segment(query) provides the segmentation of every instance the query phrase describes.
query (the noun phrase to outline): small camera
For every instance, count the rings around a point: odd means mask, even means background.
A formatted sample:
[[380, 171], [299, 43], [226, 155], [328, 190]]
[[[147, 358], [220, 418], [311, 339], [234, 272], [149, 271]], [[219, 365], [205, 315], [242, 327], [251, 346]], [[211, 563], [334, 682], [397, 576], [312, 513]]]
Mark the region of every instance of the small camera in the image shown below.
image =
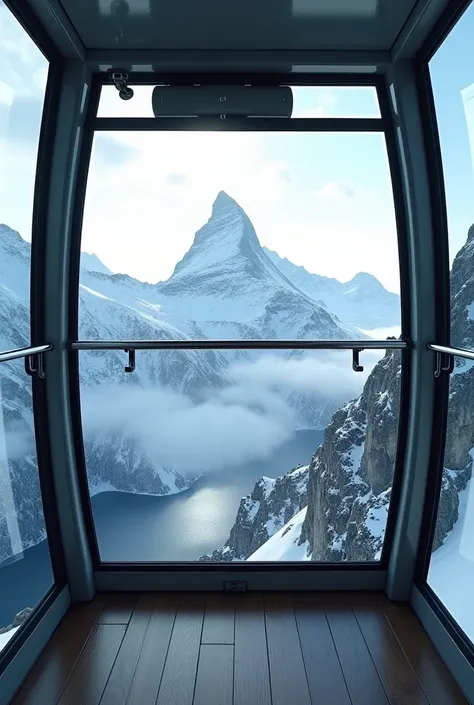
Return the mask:
[[134, 93], [133, 89], [128, 86], [128, 80], [129, 76], [127, 72], [118, 70], [110, 72], [110, 77], [115, 87], [119, 93], [119, 97], [123, 100], [129, 100], [133, 97]]
[[119, 90], [119, 97], [123, 100], [129, 100], [133, 97], [134, 93], [133, 89], [127, 86], [125, 86]]

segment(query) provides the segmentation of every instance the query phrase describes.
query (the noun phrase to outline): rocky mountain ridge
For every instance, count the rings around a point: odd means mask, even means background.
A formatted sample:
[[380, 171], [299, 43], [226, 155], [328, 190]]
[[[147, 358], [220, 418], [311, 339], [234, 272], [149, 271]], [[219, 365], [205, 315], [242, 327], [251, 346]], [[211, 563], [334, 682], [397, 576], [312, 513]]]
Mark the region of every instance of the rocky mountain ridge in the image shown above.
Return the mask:
[[[401, 351], [387, 351], [384, 357], [375, 367], [368, 378], [361, 395], [336, 411], [325, 431], [324, 440], [315, 453], [308, 469], [308, 484], [294, 518], [298, 517], [306, 500], [307, 508], [299, 535], [294, 538], [294, 543], [305, 547], [304, 555], [315, 561], [371, 561], [380, 559], [384, 540], [397, 449], [401, 374]], [[459, 495], [472, 477], [474, 456], [474, 364], [457, 357], [451, 381], [445, 456], [440, 499], [433, 546], [433, 552], [441, 545], [459, 518]], [[474, 225], [469, 230], [466, 243], [456, 256], [451, 271], [451, 327], [453, 345], [474, 349]], [[260, 543], [265, 534], [260, 523], [249, 523], [245, 510], [250, 499], [244, 497], [229, 538], [224, 547], [214, 552], [215, 560], [223, 560], [222, 556], [231, 555], [233, 560], [252, 560], [258, 543], [262, 549], [272, 542]], [[283, 505], [275, 502], [266, 504], [264, 496], [260, 501], [259, 512], [270, 526], [273, 511], [277, 517]], [[257, 550], [271, 560], [271, 550]], [[258, 481], [253, 492], [260, 490]]]
[[[394, 293], [386, 290], [378, 280], [371, 274], [363, 272], [358, 273], [349, 282], [341, 282], [336, 279], [310, 273], [302, 266], [295, 265], [286, 258], [282, 258], [275, 252], [264, 247], [266, 253], [272, 261], [289, 280], [302, 291], [330, 311], [337, 315], [340, 320], [346, 321], [362, 329], [393, 327], [401, 327], [400, 310], [400, 297]], [[370, 299], [371, 305], [366, 305]]]
[[[80, 338], [87, 340], [101, 339], [257, 338], [270, 339], [365, 338], [361, 332], [349, 324], [345, 324], [293, 284], [266, 255], [247, 216], [234, 200], [222, 192], [215, 201], [209, 222], [198, 231], [193, 244], [168, 281], [157, 285], [146, 284], [123, 274], [111, 274], [95, 255], [83, 255], [80, 282]], [[165, 494], [182, 490], [193, 482], [195, 475], [156, 459], [126, 423], [131, 392], [161, 387], [196, 401], [202, 400], [205, 389], [219, 390], [229, 385], [228, 370], [234, 363], [257, 361], [257, 354], [246, 351], [180, 350], [172, 351], [140, 351], [137, 355], [137, 370], [132, 376], [124, 373], [125, 357], [122, 351], [101, 351], [80, 353], [80, 373], [85, 445], [89, 482], [94, 493], [104, 486], [138, 493]], [[0, 382], [3, 400], [3, 419], [7, 432], [7, 455], [10, 460], [6, 481], [11, 493], [0, 500], [0, 560], [41, 540], [45, 536], [35, 456], [30, 379], [24, 375], [21, 360], [0, 365]], [[0, 225], [0, 347], [4, 349], [25, 346], [29, 339], [29, 308], [30, 246], [13, 229]], [[304, 428], [323, 428], [340, 400], [333, 392], [286, 393], [285, 402], [295, 409]], [[91, 428], [89, 410], [101, 401], [103, 418], [115, 417], [108, 427]], [[298, 359], [292, 351], [282, 353], [282, 360]], [[123, 409], [118, 422], [116, 409]]]
[[281, 477], [274, 479], [264, 477], [257, 481], [252, 493], [242, 498], [237, 514], [236, 521], [231, 530], [229, 538], [222, 548], [215, 550], [212, 554], [201, 556], [200, 561], [215, 562], [244, 561], [290, 520], [298, 511], [307, 505], [308, 466], [298, 466]]

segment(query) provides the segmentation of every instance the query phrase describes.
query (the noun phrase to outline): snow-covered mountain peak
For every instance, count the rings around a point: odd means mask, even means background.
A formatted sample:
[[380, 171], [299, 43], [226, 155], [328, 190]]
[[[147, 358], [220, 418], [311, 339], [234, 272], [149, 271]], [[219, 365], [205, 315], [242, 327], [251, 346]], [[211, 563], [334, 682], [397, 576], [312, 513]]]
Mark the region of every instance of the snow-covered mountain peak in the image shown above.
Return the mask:
[[225, 192], [221, 191], [214, 202], [209, 220], [195, 235], [192, 246], [176, 266], [173, 275], [156, 289], [164, 310], [172, 311], [175, 318], [199, 321], [200, 333], [212, 337], [217, 332], [214, 325], [210, 329], [208, 324], [219, 321], [219, 335], [273, 338], [285, 337], [290, 338], [355, 338], [364, 337], [361, 332], [343, 324], [287, 278], [261, 246], [252, 222], [241, 206]]
[[7, 238], [10, 239], [21, 239], [21, 238], [18, 232], [14, 230], [7, 225], [2, 223], [0, 223], [0, 236], [2, 241], [6, 240]]
[[221, 211], [228, 208], [236, 208], [241, 209], [237, 202], [224, 191], [221, 190], [218, 194], [213, 204], [212, 209], [212, 215], [216, 215]]
[[381, 284], [374, 275], [366, 272], [359, 272], [346, 284], [375, 284], [379, 286]]
[[236, 264], [247, 269], [258, 266], [257, 261], [262, 254], [261, 248], [253, 226], [249, 218], [237, 202], [221, 190], [214, 202], [211, 215], [207, 223], [196, 232], [192, 246], [175, 268], [173, 278], [205, 273], [207, 277], [212, 270], [232, 267], [235, 271]]
[[355, 275], [350, 281], [343, 283], [339, 280], [311, 273], [302, 266], [298, 266], [287, 259], [268, 249], [264, 248], [267, 255], [276, 266], [296, 287], [343, 320], [364, 329], [400, 325], [400, 300], [398, 295], [386, 290], [376, 277], [371, 274], [361, 272]]
[[29, 252], [30, 244], [26, 242], [17, 231], [4, 224], [0, 224], [0, 250], [10, 255], [16, 255], [23, 256]]
[[103, 263], [96, 254], [83, 252], [81, 254], [81, 266], [87, 270], [93, 272], [97, 272], [105, 274], [113, 274], [113, 272], [107, 267]]
[[385, 290], [379, 280], [372, 274], [364, 272], [359, 272], [349, 281], [344, 284], [345, 289], [349, 292], [357, 290], [361, 292], [367, 293], [384, 292]]

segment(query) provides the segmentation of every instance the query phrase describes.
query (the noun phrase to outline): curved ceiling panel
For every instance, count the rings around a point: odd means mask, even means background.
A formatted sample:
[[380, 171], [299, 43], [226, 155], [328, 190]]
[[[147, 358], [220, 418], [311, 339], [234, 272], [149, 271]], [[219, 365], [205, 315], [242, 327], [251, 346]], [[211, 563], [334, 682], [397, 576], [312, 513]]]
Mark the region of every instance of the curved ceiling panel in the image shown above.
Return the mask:
[[98, 49], [189, 49], [230, 50], [339, 49], [389, 49], [417, 0], [308, 0], [240, 0], [234, 3], [227, 0], [83, 0], [62, 0], [62, 4], [87, 48]]

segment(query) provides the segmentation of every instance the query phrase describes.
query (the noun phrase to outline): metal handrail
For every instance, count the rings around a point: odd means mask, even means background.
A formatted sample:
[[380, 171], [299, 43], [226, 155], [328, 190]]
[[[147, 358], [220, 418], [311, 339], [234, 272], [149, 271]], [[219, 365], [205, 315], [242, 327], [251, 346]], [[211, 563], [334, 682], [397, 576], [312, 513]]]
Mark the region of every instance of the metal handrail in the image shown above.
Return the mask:
[[17, 359], [40, 354], [47, 352], [53, 349], [53, 344], [45, 344], [43, 345], [26, 347], [12, 350], [8, 351], [0, 352], [0, 362], [4, 362]]
[[428, 349], [438, 353], [440, 353], [456, 357], [459, 357], [467, 359], [474, 360], [474, 351], [469, 350], [461, 348], [458, 348], [430, 343], [427, 346]]
[[74, 341], [69, 344], [70, 349], [76, 351], [111, 350], [142, 350], [165, 349], [270, 349], [325, 349], [329, 350], [336, 349], [360, 350], [375, 349], [405, 349], [409, 347], [408, 341], [397, 339], [375, 340], [315, 340], [311, 341], [301, 340], [247, 340], [243, 339], [235, 340], [184, 340], [144, 340]]

